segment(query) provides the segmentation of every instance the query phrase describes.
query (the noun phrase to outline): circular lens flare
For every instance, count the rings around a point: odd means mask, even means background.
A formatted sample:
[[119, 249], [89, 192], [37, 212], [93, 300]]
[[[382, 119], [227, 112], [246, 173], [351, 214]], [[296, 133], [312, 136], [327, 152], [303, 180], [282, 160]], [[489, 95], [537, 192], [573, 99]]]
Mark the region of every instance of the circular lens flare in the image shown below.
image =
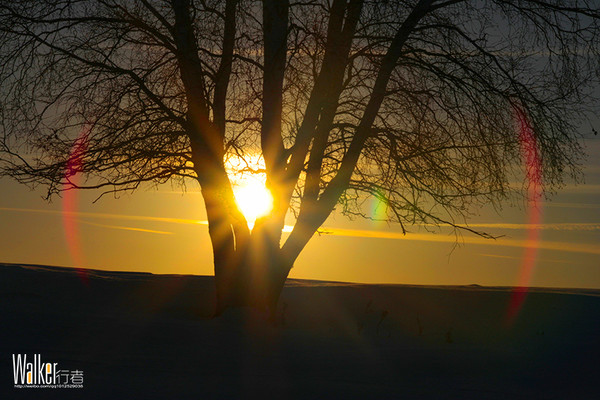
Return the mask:
[[388, 203], [387, 199], [385, 195], [382, 191], [377, 189], [372, 195], [371, 204], [372, 225], [378, 227], [384, 224], [387, 219], [388, 207]]
[[83, 170], [83, 159], [88, 148], [91, 128], [91, 124], [85, 123], [82, 127], [80, 132], [71, 149], [63, 177], [63, 186], [64, 194], [62, 202], [63, 218], [63, 225], [68, 249], [72, 260], [77, 268], [79, 276], [84, 283], [88, 283], [87, 275], [85, 270], [81, 268], [84, 262], [80, 237], [79, 226], [76, 219], [76, 215], [79, 201], [77, 189], [80, 183], [81, 173]]
[[518, 126], [520, 147], [526, 173], [528, 209], [528, 226], [527, 238], [517, 284], [513, 290], [507, 315], [507, 323], [512, 326], [524, 304], [537, 261], [540, 237], [540, 231], [536, 228], [542, 221], [542, 167], [540, 151], [536, 136], [528, 117], [523, 109], [516, 106], [514, 110]]

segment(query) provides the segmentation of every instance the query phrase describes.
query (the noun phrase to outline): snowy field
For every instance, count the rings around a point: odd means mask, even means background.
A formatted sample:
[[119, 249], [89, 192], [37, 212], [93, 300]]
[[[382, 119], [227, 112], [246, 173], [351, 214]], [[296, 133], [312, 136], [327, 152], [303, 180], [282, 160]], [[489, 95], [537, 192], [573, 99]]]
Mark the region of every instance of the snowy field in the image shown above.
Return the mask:
[[[267, 322], [262, 314], [248, 310], [231, 310], [218, 318], [210, 319], [214, 306], [213, 277], [114, 272], [88, 270], [82, 274], [70, 268], [0, 264], [0, 399], [26, 398], [195, 399], [224, 398], [313, 399], [595, 399], [600, 398], [600, 291], [564, 289], [531, 289], [514, 321], [507, 319], [512, 289], [472, 286], [446, 287], [391, 285], [366, 285], [329, 282], [290, 280], [283, 292], [276, 325]], [[83, 389], [14, 388], [12, 354], [40, 354], [43, 361], [56, 362], [60, 368], [83, 371]]]

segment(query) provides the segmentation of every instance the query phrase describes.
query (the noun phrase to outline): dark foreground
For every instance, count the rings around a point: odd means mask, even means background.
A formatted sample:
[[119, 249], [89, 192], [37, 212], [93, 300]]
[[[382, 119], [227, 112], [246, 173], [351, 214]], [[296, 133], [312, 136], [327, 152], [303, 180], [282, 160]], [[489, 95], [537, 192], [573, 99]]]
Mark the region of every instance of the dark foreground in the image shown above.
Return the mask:
[[[361, 285], [291, 280], [283, 292], [277, 326], [267, 324], [260, 314], [232, 310], [218, 319], [210, 319], [215, 294], [211, 277], [89, 271], [84, 276], [68, 268], [0, 264], [0, 399], [25, 398], [128, 398], [135, 399], [284, 398], [346, 399], [350, 398], [479, 399], [600, 399], [600, 295], [599, 291], [555, 290], [530, 290], [523, 308], [512, 326], [505, 321], [511, 292], [507, 288], [455, 287], [424, 287], [393, 285]], [[57, 362], [60, 369], [83, 371], [83, 389], [14, 388], [12, 354], [41, 354], [42, 362]]]

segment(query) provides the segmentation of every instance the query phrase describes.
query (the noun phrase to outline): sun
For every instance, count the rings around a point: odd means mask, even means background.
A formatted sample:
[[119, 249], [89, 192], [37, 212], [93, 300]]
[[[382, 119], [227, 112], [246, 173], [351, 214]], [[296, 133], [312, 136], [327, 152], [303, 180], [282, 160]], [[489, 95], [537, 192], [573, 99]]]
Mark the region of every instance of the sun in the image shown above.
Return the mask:
[[237, 204], [247, 221], [250, 229], [252, 229], [257, 218], [259, 218], [269, 214], [273, 206], [273, 199], [271, 193], [266, 187], [266, 175], [264, 172], [264, 160], [259, 156], [252, 156], [242, 159], [236, 155], [227, 160], [226, 167], [232, 183], [233, 189]]
[[254, 182], [250, 181], [245, 184], [234, 189], [234, 192], [238, 206], [248, 222], [248, 226], [252, 227], [256, 219], [266, 215], [271, 211], [273, 204], [273, 199], [268, 189], [260, 182]]

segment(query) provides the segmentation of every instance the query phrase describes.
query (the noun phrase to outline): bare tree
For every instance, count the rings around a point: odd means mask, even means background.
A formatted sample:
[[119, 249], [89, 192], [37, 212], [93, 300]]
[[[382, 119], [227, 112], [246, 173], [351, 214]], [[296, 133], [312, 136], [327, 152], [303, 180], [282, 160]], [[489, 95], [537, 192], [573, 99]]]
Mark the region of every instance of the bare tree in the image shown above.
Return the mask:
[[[274, 308], [286, 278], [300, 252], [338, 204], [344, 214], [368, 216], [360, 202], [373, 195], [386, 203], [388, 220], [403, 224], [447, 224], [457, 229], [470, 229], [458, 223], [475, 204], [498, 204], [511, 194], [511, 183], [523, 175], [520, 158], [528, 150], [540, 164], [536, 182], [552, 189], [568, 174], [577, 176], [580, 154], [576, 125], [595, 100], [590, 87], [598, 78], [600, 15], [595, 0], [399, 0], [379, 1], [357, 0], [225, 0], [2, 0], [0, 4], [0, 110], [1, 120], [0, 175], [11, 176], [23, 183], [48, 185], [48, 197], [66, 189], [101, 188], [108, 192], [137, 189], [143, 182], [198, 181], [204, 199], [213, 249], [219, 311], [230, 305], [257, 304]], [[251, 231], [236, 204], [225, 160], [233, 154], [243, 158], [259, 152], [264, 160], [267, 183], [274, 200], [273, 212], [257, 221]], [[283, 242], [284, 219], [290, 211], [296, 219], [292, 233]], [[530, 133], [526, 150], [518, 127], [524, 124]]]

